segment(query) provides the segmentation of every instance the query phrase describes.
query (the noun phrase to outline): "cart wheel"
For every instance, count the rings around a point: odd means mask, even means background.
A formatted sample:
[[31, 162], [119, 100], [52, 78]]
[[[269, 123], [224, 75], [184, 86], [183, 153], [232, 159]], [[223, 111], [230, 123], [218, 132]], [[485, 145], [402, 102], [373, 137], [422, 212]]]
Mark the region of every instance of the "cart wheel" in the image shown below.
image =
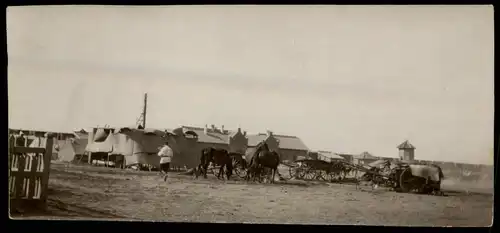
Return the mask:
[[300, 180], [304, 179], [306, 172], [307, 171], [303, 168], [299, 167], [300, 168], [296, 168], [295, 171], [295, 179], [302, 179]]
[[293, 178], [297, 179], [299, 174], [298, 173], [298, 168], [294, 167], [289, 167], [289, 171], [290, 179], [295, 179]]
[[243, 160], [240, 158], [234, 157], [232, 158], [233, 162], [233, 170], [236, 175], [240, 178], [245, 178], [247, 174], [247, 170], [244, 165], [244, 160]]
[[242, 167], [244, 166], [240, 165], [242, 164], [238, 162], [234, 165], [234, 169], [233, 169], [236, 174], [239, 178], [245, 178], [247, 174], [247, 170]]
[[321, 170], [317, 172], [316, 180], [317, 178], [317, 180], [326, 181], [328, 180], [328, 173], [326, 171], [322, 170]]
[[211, 170], [212, 168], [212, 172], [217, 178], [219, 176], [220, 168], [221, 167], [212, 167]]
[[234, 170], [237, 176], [242, 179], [246, 177], [247, 173], [246, 169], [244, 169], [240, 167], [236, 167]]
[[316, 178], [316, 172], [311, 169], [309, 169], [305, 171], [304, 178], [306, 180], [312, 180]]
[[414, 188], [415, 190], [415, 179], [412, 174], [411, 172], [411, 168], [408, 168], [401, 172], [400, 179], [399, 184], [400, 182], [400, 191], [406, 193], [412, 191]]
[[338, 181], [338, 177], [337, 174], [333, 173], [335, 172], [330, 172], [329, 175], [329, 181], [333, 183], [334, 182]]

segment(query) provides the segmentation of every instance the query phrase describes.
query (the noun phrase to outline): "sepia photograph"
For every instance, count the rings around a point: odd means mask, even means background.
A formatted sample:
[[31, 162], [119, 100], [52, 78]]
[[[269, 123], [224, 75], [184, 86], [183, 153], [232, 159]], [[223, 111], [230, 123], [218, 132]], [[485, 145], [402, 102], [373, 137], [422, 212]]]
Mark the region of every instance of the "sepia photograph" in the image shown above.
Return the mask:
[[163, 6], [41, 5], [7, 7], [8, 99], [9, 217], [13, 220], [59, 220], [187, 222], [219, 223], [463, 227], [489, 227], [493, 221], [494, 167], [494, 18], [493, 5], [167, 5]]

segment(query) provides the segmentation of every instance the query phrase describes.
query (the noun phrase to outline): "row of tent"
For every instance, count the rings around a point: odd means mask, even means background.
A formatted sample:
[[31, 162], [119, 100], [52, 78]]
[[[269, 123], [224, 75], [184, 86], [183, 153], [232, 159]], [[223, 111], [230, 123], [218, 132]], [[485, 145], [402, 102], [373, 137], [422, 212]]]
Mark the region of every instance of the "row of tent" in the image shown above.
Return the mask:
[[[144, 129], [140, 129], [129, 127], [121, 128], [93, 128], [90, 132], [78, 134], [78, 137], [64, 140], [56, 140], [54, 148], [54, 160], [69, 162], [76, 160], [88, 161], [88, 154], [93, 153], [92, 159], [97, 159], [105, 155], [110, 155], [111, 161], [128, 166], [139, 163], [144, 164], [158, 165], [159, 157], [155, 155], [166, 139], [163, 137], [167, 132], [171, 135], [168, 139], [172, 148], [176, 154], [172, 162], [174, 166], [184, 166], [191, 167], [196, 166], [199, 161], [199, 156], [201, 151], [206, 145], [197, 142], [189, 137], [185, 137], [185, 130], [179, 128], [172, 130]], [[346, 159], [334, 153], [323, 151], [310, 152], [307, 157], [328, 161], [337, 160], [343, 160]], [[30, 146], [35, 147], [40, 147], [45, 145], [45, 138], [39, 138], [39, 140], [33, 140]], [[240, 143], [237, 147], [246, 147], [239, 149], [245, 152], [247, 143]], [[300, 156], [295, 159], [307, 159]]]
[[[145, 129], [139, 129], [132, 127], [123, 127], [121, 128], [94, 128], [87, 133], [86, 131], [76, 132], [77, 137], [64, 140], [56, 140], [54, 147], [54, 160], [70, 162], [75, 160], [88, 161], [89, 154], [92, 154], [92, 159], [97, 159], [104, 160], [108, 158], [116, 164], [127, 166], [133, 165], [138, 163], [145, 164], [150, 164], [156, 166], [159, 164], [159, 158], [156, 154], [166, 139], [174, 151], [175, 155], [172, 162], [172, 166], [185, 167], [195, 167], [199, 162], [199, 157], [203, 148], [208, 146], [206, 140], [201, 140], [197, 141], [196, 138], [188, 137], [190, 133], [200, 136], [206, 136], [191, 130], [194, 129], [181, 127], [173, 130]], [[237, 151], [246, 151], [247, 147], [251, 145], [242, 133], [239, 138], [236, 134], [232, 134], [234, 140], [226, 140], [228, 145], [217, 145], [228, 147], [226, 149]], [[334, 153], [325, 151], [310, 152], [308, 152], [306, 157], [328, 161], [350, 159]], [[45, 138], [39, 138], [39, 140], [32, 141], [30, 146], [39, 147], [45, 146], [44, 142]], [[166, 134], [172, 135], [170, 137], [164, 138]], [[295, 159], [306, 159], [299, 156]], [[260, 140], [266, 139], [263, 136]]]
[[[178, 128], [173, 130], [143, 129], [139, 129], [132, 127], [124, 127], [120, 128], [94, 128], [88, 132], [75, 132], [76, 137], [62, 140], [55, 139], [53, 149], [52, 160], [68, 162], [79, 161], [88, 161], [90, 156], [92, 160], [102, 160], [106, 157], [118, 165], [128, 166], [140, 163], [159, 166], [159, 159], [157, 153], [160, 147], [167, 141], [174, 151], [173, 166], [182, 167], [193, 167], [198, 165], [202, 149], [208, 145], [202, 142], [198, 143], [196, 137], [190, 137], [189, 132], [182, 128]], [[18, 137], [19, 141], [24, 142], [19, 146], [40, 147], [45, 147], [47, 139], [46, 137], [27, 135], [24, 137]], [[245, 148], [235, 149], [239, 151], [246, 151], [246, 143], [236, 142], [237, 146], [245, 144]], [[169, 137], [165, 137], [168, 133]]]
[[[139, 163], [144, 164], [149, 164], [157, 166], [159, 163], [159, 157], [156, 155], [159, 148], [164, 144], [166, 131], [151, 129], [119, 128], [98, 128], [88, 133], [88, 143], [86, 147], [86, 151], [93, 154], [103, 154], [113, 156], [114, 160], [127, 166]], [[169, 143], [173, 149], [179, 154], [182, 150], [178, 149], [177, 142]]]
[[[199, 154], [202, 148], [197, 144], [195, 140], [185, 136], [181, 129], [172, 130], [140, 129], [129, 127], [121, 128], [95, 128], [86, 135], [84, 134], [74, 139], [58, 142], [59, 147], [57, 150], [58, 155], [56, 160], [69, 162], [80, 159], [84, 156], [88, 162], [89, 154], [94, 159], [105, 157], [109, 155], [110, 161], [114, 162], [118, 165], [131, 166], [139, 163], [159, 166], [159, 158], [156, 153], [166, 140], [174, 151], [175, 155], [172, 162], [173, 166], [184, 166], [191, 167], [196, 166], [199, 162]], [[167, 133], [171, 137], [164, 137]]]

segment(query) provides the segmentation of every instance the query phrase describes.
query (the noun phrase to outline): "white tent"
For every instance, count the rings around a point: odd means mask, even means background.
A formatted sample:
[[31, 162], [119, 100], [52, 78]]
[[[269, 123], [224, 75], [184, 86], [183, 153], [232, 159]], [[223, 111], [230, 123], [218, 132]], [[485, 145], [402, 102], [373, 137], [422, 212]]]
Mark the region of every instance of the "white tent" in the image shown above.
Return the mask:
[[87, 144], [87, 139], [67, 139], [64, 144], [60, 144], [59, 149], [57, 161], [71, 162], [74, 161], [78, 156], [82, 156], [85, 152], [85, 148]]

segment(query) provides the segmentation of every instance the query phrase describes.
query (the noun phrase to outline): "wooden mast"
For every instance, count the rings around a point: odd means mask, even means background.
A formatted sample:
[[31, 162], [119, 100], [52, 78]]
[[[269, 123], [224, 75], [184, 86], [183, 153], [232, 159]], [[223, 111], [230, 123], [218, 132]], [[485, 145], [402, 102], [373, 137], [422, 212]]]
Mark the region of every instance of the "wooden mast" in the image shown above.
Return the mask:
[[146, 127], [146, 122], [147, 106], [147, 93], [144, 94], [144, 99], [143, 114], [142, 112], [143, 117], [143, 121], [142, 125], [145, 129]]
[[137, 120], [136, 125], [138, 127], [146, 128], [146, 124], [147, 108], [147, 93], [145, 93], [144, 96], [144, 101], [143, 108], [142, 112]]

